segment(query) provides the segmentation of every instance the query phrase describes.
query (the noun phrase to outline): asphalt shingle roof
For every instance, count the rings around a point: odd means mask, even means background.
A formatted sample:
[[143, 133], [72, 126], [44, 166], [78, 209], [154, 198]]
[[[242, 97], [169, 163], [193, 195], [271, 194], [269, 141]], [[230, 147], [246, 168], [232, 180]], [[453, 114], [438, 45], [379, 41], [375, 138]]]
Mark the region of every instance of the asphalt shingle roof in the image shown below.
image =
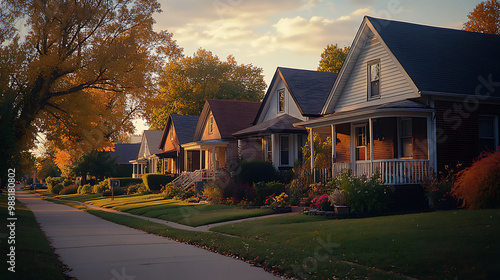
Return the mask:
[[248, 128], [239, 131], [233, 134], [233, 135], [237, 137], [241, 137], [249, 135], [254, 135], [274, 133], [308, 133], [304, 128], [297, 128], [292, 125], [301, 121], [301, 120], [291, 116], [287, 114], [284, 114], [269, 120], [265, 122], [260, 123]]
[[229, 139], [234, 138], [232, 134], [238, 131], [252, 126], [255, 117], [260, 107], [261, 102], [257, 102], [233, 100], [218, 100], [212, 99], [207, 101], [214, 117], [222, 139]]
[[[428, 26], [410, 23], [367, 17], [388, 47], [406, 71], [419, 90], [424, 91], [463, 94], [474, 94], [477, 87], [483, 85], [481, 94], [487, 93], [486, 86], [481, 82], [480, 77], [487, 81], [500, 82], [500, 35], [495, 35], [471, 32], [453, 29]], [[500, 97], [500, 87], [490, 94]]]
[[278, 68], [293, 97], [296, 101], [301, 111], [304, 116], [319, 116], [336, 79], [338, 74], [335, 73], [298, 69], [279, 67]]
[[132, 160], [136, 159], [141, 145], [141, 143], [116, 143], [114, 149], [115, 147], [115, 151], [112, 152], [111, 155], [112, 158], [117, 157], [117, 163], [120, 164], [129, 164], [129, 161]]
[[198, 122], [199, 116], [183, 115], [171, 114], [170, 116], [174, 125], [174, 126], [180, 145], [191, 142]]

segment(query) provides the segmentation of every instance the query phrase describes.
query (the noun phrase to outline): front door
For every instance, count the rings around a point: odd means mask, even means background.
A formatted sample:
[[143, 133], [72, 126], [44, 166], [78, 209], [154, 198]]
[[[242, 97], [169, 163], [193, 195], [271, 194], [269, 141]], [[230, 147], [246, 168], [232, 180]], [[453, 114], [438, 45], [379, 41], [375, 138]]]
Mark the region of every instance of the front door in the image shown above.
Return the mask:
[[355, 129], [355, 151], [356, 161], [366, 160], [367, 159], [366, 138], [366, 124], [361, 124], [363, 125], [356, 125], [354, 129]]

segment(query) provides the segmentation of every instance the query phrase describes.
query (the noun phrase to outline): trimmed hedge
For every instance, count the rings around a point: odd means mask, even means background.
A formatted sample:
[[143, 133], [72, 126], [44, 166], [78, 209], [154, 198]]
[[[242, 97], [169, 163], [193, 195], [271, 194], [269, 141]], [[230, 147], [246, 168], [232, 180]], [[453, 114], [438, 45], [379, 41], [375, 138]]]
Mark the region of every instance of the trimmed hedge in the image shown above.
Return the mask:
[[78, 186], [76, 184], [72, 184], [72, 185], [65, 186], [59, 193], [61, 195], [76, 194], [78, 191]]
[[278, 179], [277, 173], [274, 167], [271, 162], [263, 161], [256, 160], [254, 161], [249, 161], [241, 163], [236, 172], [236, 179], [237, 183], [248, 184], [252, 185], [253, 183], [264, 182], [269, 182], [274, 181]]
[[139, 184], [143, 182], [143, 179], [138, 178], [124, 177], [119, 177], [115, 178], [110, 178], [106, 179], [107, 181], [107, 186], [110, 186], [110, 180], [119, 180], [120, 182], [120, 187], [124, 188], [129, 186], [132, 185]]
[[152, 174], [145, 174], [142, 176], [142, 180], [147, 189], [151, 191], [160, 191], [160, 190], [174, 179], [172, 176], [163, 174], [154, 174], [150, 173]]

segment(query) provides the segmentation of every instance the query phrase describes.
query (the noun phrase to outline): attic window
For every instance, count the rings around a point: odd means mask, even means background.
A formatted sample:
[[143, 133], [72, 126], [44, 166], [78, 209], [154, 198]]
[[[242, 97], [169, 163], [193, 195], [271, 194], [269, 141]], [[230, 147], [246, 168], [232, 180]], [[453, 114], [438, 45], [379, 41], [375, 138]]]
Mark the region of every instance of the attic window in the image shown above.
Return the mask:
[[171, 125], [169, 131], [170, 136], [170, 140], [173, 141], [173, 125]]
[[210, 116], [209, 123], [209, 133], [213, 133], [213, 126], [214, 120], [213, 116]]
[[278, 89], [278, 112], [280, 113], [285, 111], [285, 91], [284, 89], [280, 89], [279, 91]]
[[375, 61], [368, 64], [368, 98], [375, 98], [380, 97], [380, 63], [379, 61]]

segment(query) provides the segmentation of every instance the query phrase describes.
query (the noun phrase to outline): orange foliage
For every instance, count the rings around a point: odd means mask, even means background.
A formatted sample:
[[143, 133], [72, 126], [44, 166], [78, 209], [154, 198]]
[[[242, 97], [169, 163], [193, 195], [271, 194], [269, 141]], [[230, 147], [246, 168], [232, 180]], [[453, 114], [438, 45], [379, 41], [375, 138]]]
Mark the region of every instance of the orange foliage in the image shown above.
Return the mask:
[[458, 177], [452, 189], [452, 195], [463, 201], [463, 206], [472, 209], [495, 208], [500, 206], [500, 152], [489, 153], [486, 157], [479, 158], [471, 166], [459, 172]]
[[470, 20], [464, 23], [464, 30], [468, 31], [484, 33], [493, 34], [500, 34], [500, 2], [497, 0], [488, 0], [482, 2], [477, 5], [471, 13], [466, 17]]

